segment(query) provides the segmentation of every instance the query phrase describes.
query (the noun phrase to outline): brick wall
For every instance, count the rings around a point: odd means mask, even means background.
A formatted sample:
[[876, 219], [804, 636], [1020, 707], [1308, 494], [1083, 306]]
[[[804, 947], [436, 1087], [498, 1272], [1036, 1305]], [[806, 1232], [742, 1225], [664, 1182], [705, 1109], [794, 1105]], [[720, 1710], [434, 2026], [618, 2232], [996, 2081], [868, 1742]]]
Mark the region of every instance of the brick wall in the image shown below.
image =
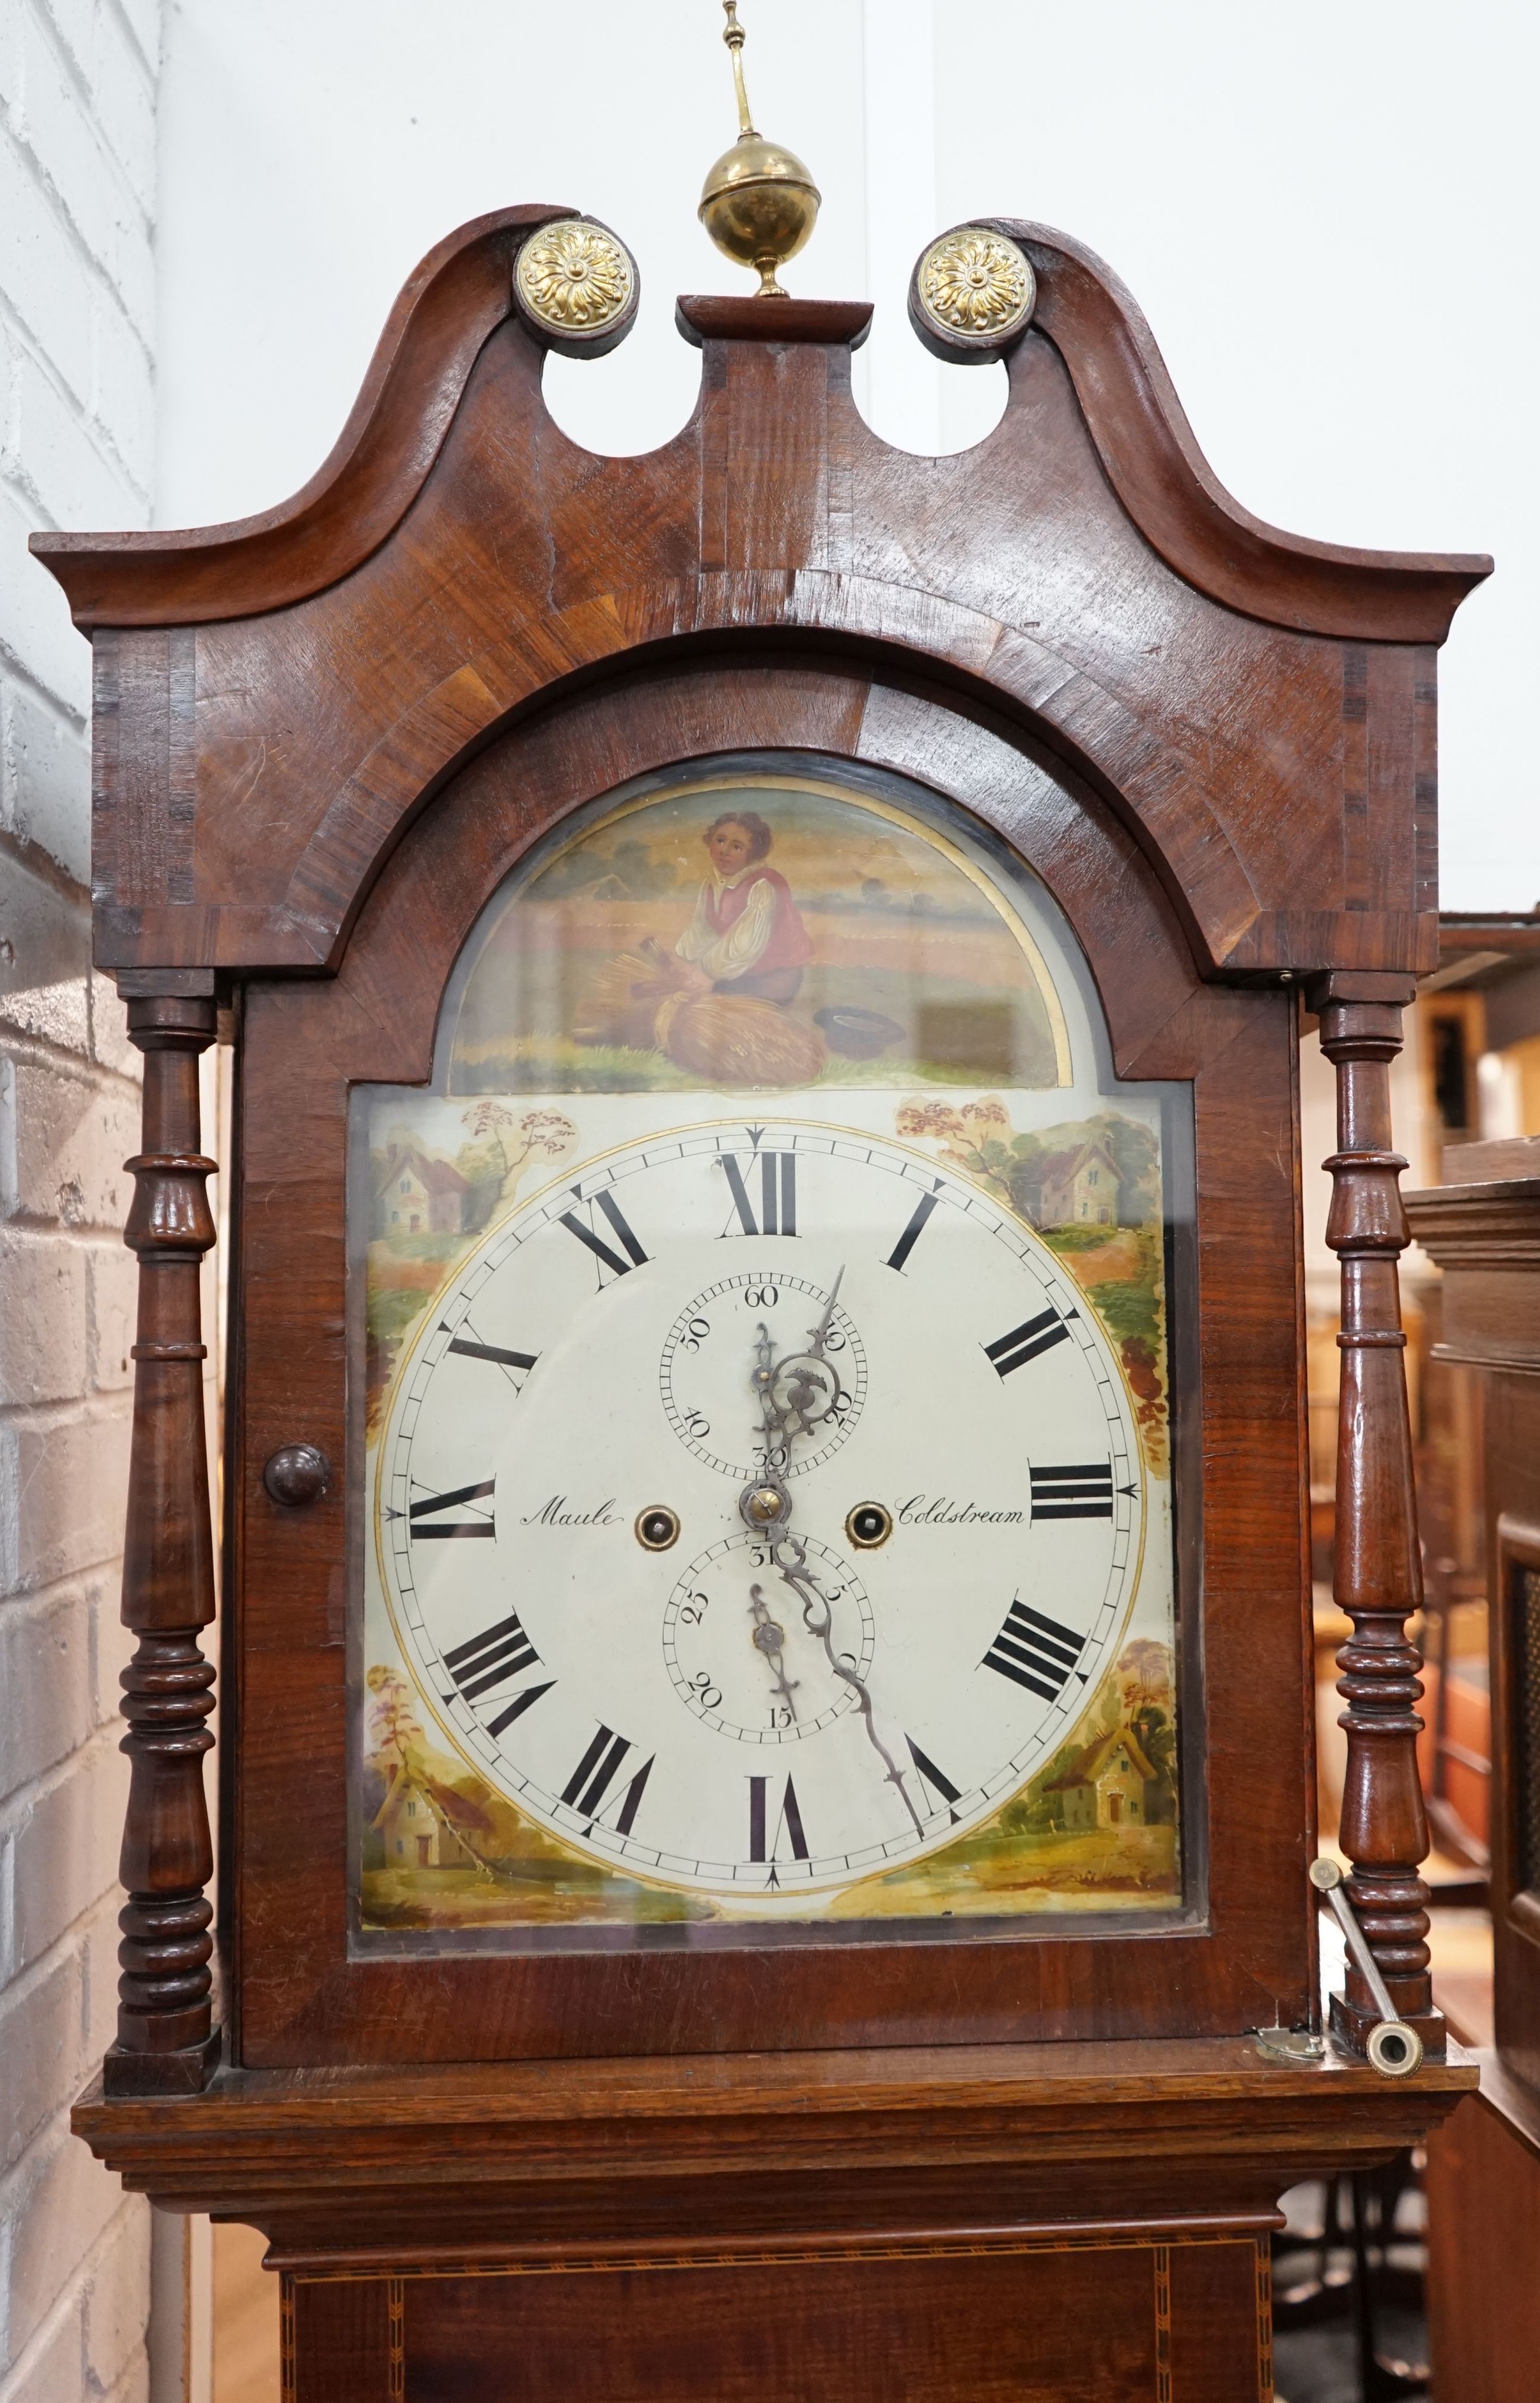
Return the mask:
[[67, 2108], [114, 2032], [117, 1852], [127, 1767], [118, 1750], [118, 1582], [131, 1373], [132, 1262], [119, 1242], [138, 1121], [134, 1074], [114, 992], [89, 969], [88, 654], [49, 577], [25, 554], [25, 534], [39, 524], [106, 528], [147, 520], [152, 465], [155, 126], [161, 0], [0, 0], [0, 2403], [66, 2403], [145, 2394], [150, 2215], [67, 2134]]

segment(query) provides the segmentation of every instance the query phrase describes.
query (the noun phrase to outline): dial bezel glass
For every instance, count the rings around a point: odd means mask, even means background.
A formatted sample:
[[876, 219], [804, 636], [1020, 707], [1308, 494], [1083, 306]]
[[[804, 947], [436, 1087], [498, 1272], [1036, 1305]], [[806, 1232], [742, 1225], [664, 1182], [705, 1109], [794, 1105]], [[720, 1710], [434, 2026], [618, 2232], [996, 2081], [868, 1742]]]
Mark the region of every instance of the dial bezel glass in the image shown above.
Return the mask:
[[[358, 1573], [349, 1624], [354, 1704], [353, 1949], [578, 1951], [629, 1946], [1121, 1933], [1190, 1922], [1200, 1910], [1201, 1829], [1178, 1800], [1191, 1784], [1201, 1722], [1194, 1647], [1185, 1630], [1172, 1462], [1180, 1455], [1182, 1317], [1191, 1290], [1191, 1087], [1121, 1084], [1114, 1075], [1098, 994], [1073, 937], [1044, 886], [953, 805], [895, 776], [767, 757], [702, 764], [611, 796], [571, 819], [506, 881], [472, 930], [445, 995], [433, 1084], [354, 1090], [351, 1179]], [[715, 978], [694, 1016], [730, 1047], [762, 1032], [810, 1048], [816, 1023], [823, 1048], [819, 1073], [771, 1088], [677, 1072], [699, 1058], [689, 995], [659, 1003], [656, 1082], [590, 1072], [575, 1045], [562, 1053], [568, 1082], [522, 1053], [514, 1078], [487, 1083], [483, 991], [498, 944], [509, 1017], [532, 1018], [529, 961], [554, 956], [567, 1021], [585, 1025], [602, 1068], [624, 1049], [594, 1041], [565, 946], [532, 911], [589, 846], [588, 866], [623, 861], [576, 887], [591, 918], [612, 900], [618, 938], [637, 924], [637, 893], [667, 869], [673, 824], [733, 810], [774, 828], [793, 914], [812, 924], [809, 970], [825, 980], [775, 1020], [740, 1003], [742, 979]], [[1050, 1744], [1034, 1730], [1002, 1758], [941, 1766], [940, 1741], [904, 1725], [957, 1671], [939, 1642], [916, 1675], [919, 1556], [961, 1596], [959, 1630], [994, 1577], [1000, 1607], [992, 1629], [967, 1635], [975, 1694], [1006, 1692], [1006, 1670], [1054, 1689]], [[921, 1075], [913, 1058], [868, 1073], [839, 1044], [865, 1041], [872, 1019], [912, 1049], [927, 1006], [943, 1027], [936, 926], [953, 898], [993, 981], [963, 1031], [1001, 1047], [1003, 1075]], [[414, 1483], [411, 1467], [391, 1464], [407, 1417], [432, 1419], [435, 1373], [448, 1358], [446, 1425], [521, 1414], [518, 1458], [540, 1490], [516, 1492], [506, 1446], [482, 1501], [455, 1505], [470, 1533], [490, 1507], [498, 1523], [491, 1542], [431, 1540], [452, 1445]], [[949, 1212], [970, 1219], [970, 1234], [989, 1227], [1034, 1306], [958, 1338], [956, 1360], [937, 1367], [950, 1335], [913, 1271], [942, 1255], [933, 1228], [928, 1253], [901, 1257], [908, 1222]], [[933, 1491], [902, 1471], [890, 1396], [899, 1353], [893, 1294], [923, 1337], [924, 1403], [944, 1429], [947, 1394], [967, 1391], [955, 1460], [977, 1459], [1006, 1493]], [[1112, 1398], [1104, 1467], [1035, 1428], [1012, 1479], [982, 1413], [984, 1383], [1004, 1410], [1077, 1357], [1093, 1360]], [[740, 1371], [734, 1359], [703, 1386], [690, 1327], [711, 1323], [768, 1273], [798, 1313], [794, 1340], [770, 1343], [781, 1416], [756, 1449], [750, 1345], [742, 1355], [744, 1414], [724, 1436]], [[901, 868], [922, 845], [940, 863], [918, 938], [891, 924], [886, 893], [844, 910], [823, 900], [812, 835], [832, 826], [831, 857], [863, 813]], [[487, 1726], [496, 1715], [530, 1743], [576, 1690], [580, 1623], [587, 1659], [614, 1667], [606, 1694], [640, 1694], [657, 1663], [639, 1740], [610, 1725], [621, 1704], [589, 1711], [594, 1734], [542, 1785], [528, 1759], [488, 1754]], [[873, 1816], [867, 1841], [818, 1851], [806, 1764], [854, 1732], [897, 1827]], [[544, 1492], [549, 1460], [578, 1462], [603, 1381], [572, 1327], [648, 1318], [615, 1374], [647, 1431], [606, 1432], [600, 1454], [618, 1465], [582, 1491], [575, 1470]], [[731, 1844], [676, 1840], [685, 1805], [674, 1796], [665, 1815], [666, 1762], [703, 1730], [720, 1756], [744, 1754], [712, 1779], [702, 1771], [701, 1813], [728, 1815], [722, 1794], [746, 1788]], [[574, 1263], [593, 1271], [554, 1340], [508, 1334], [509, 1271], [543, 1235], [548, 1265], [529, 1282], [526, 1314], [539, 1309]], [[395, 1242], [395, 1272], [409, 1265], [415, 1286], [381, 1275], [380, 1163], [431, 1214], [438, 1189], [460, 1225]], [[1116, 1598], [1101, 1634], [1083, 1594], [1055, 1616], [1043, 1577], [1068, 1578], [1074, 1542], [1120, 1544]], [[711, 1168], [709, 1201], [683, 1188], [642, 1236], [622, 1213], [619, 1232], [601, 1201], [650, 1175]], [[739, 1576], [756, 1532], [742, 1517], [756, 1477], [784, 1488], [789, 1520], [757, 1583]], [[876, 996], [897, 1004], [886, 1014], [853, 998], [844, 923], [908, 962]], [[468, 1228], [458, 1193], [482, 1152], [525, 1144], [524, 1175], [503, 1175], [498, 1206]], [[650, 1619], [645, 1661], [631, 1647], [638, 1618], [587, 1627], [581, 1559]], [[1030, 1879], [1034, 1845], [1134, 1867], [1078, 1888]], [[1122, 1177], [1110, 1233], [1082, 1242], [1066, 1213], [1089, 1179]], [[441, 1642], [409, 1623], [414, 1552], [443, 1595]], [[681, 1617], [682, 1596], [707, 1598], [732, 1633], [711, 1656]], [[856, 1193], [862, 1176], [904, 1179], [911, 1206], [891, 1225]], [[877, 1549], [853, 1548], [848, 1528], [861, 1506], [886, 1510], [892, 1526]], [[1047, 1307], [1062, 1352], [1031, 1378], [1016, 1375], [1034, 1358], [1030, 1331]], [[381, 1295], [413, 1309], [393, 1357], [382, 1363]], [[679, 1528], [659, 1551], [639, 1535], [649, 1508]], [[672, 931], [688, 893], [641, 900]], [[836, 1361], [837, 1414], [821, 1419], [822, 1368]], [[427, 1849], [392, 1874], [381, 1840]], [[843, 1789], [831, 1769], [816, 1813], [826, 1825]], [[902, 974], [927, 996], [906, 1027]], [[445, 1665], [466, 1646], [479, 1693]], [[658, 1697], [682, 1715], [665, 1753]], [[496, 1404], [468, 1400], [467, 1361]], [[990, 1342], [1019, 1338], [1003, 1371]], [[1067, 1127], [1076, 1139], [1055, 1152], [1052, 1136]]]

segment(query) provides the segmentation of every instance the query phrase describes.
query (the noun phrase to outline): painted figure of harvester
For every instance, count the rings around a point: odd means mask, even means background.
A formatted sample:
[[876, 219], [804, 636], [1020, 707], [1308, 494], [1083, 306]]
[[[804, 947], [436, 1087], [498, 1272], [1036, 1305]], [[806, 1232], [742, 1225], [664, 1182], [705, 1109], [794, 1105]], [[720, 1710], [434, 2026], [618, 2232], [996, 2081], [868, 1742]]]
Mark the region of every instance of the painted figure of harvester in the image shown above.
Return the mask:
[[703, 835], [711, 868], [700, 889], [691, 921], [671, 954], [651, 936], [603, 969], [574, 1030], [580, 1042], [663, 1049], [675, 1063], [707, 1081], [731, 1086], [786, 1087], [809, 1082], [819, 1074], [826, 1055], [817, 1029], [788, 1013], [813, 948], [786, 880], [767, 863], [773, 839], [770, 826], [754, 812], [726, 812]]
[[716, 819], [704, 836], [713, 871], [701, 886], [691, 924], [675, 945], [676, 955], [688, 965], [690, 990], [755, 997], [784, 1007], [796, 998], [812, 946], [784, 876], [765, 864], [772, 843], [771, 828], [756, 813], [725, 813]]

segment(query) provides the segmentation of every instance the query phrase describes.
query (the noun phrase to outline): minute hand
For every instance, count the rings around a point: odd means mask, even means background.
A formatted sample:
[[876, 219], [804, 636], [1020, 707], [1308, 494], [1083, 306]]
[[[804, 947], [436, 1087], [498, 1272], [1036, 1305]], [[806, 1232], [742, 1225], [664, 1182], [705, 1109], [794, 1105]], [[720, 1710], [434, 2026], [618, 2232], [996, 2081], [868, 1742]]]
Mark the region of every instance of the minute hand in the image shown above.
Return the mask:
[[[843, 1264], [833, 1281], [820, 1323], [810, 1330], [807, 1351], [791, 1353], [777, 1360], [770, 1348], [768, 1329], [760, 1326], [760, 1365], [757, 1376], [768, 1439], [773, 1428], [784, 1450], [788, 1452], [793, 1439], [827, 1419], [842, 1396], [838, 1372], [825, 1355], [844, 1271]], [[813, 1409], [815, 1396], [823, 1396], [824, 1408]]]
[[837, 1273], [830, 1289], [824, 1315], [816, 1329], [812, 1331], [811, 1353], [821, 1359], [833, 1321], [839, 1293], [844, 1271], [843, 1263]]

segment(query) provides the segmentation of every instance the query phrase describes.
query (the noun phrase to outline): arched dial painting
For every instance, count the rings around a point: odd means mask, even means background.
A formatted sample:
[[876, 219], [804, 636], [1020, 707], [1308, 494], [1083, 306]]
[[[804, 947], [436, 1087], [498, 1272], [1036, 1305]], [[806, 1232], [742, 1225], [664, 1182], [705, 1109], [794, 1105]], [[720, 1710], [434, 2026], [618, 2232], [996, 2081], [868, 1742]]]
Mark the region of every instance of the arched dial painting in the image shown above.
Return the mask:
[[918, 785], [802, 754], [701, 760], [604, 797], [518, 866], [482, 912], [448, 985], [429, 1086], [355, 1088], [350, 1177], [362, 1604], [354, 1627], [355, 1947], [542, 1950], [894, 1937], [1050, 1920], [1146, 1924], [1195, 1905], [1180, 1821], [1184, 1744], [1172, 1463], [1192, 1146], [1190, 1087], [1117, 1080], [1094, 983], [1046, 888], [970, 818]]

